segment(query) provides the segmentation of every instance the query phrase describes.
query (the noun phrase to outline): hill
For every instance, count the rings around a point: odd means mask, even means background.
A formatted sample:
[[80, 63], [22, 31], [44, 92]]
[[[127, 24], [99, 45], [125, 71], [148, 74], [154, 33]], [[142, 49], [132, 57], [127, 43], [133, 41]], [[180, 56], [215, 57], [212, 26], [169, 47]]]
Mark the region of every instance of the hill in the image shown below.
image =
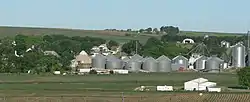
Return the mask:
[[[136, 34], [132, 32], [108, 31], [102, 30], [91, 30], [73, 29], [55, 28], [48, 28], [22, 27], [16, 27], [0, 26], [0, 38], [8, 36], [14, 36], [18, 34], [31, 35], [36, 35], [43, 36], [41, 35], [59, 34], [69, 36], [84, 36], [99, 37], [108, 40], [113, 40], [123, 43], [133, 39], [134, 40], [140, 40], [140, 42], [144, 43], [149, 38], [153, 36], [158, 38], [162, 35], [148, 34], [141, 34], [137, 37], [131, 36], [125, 36], [128, 34]], [[206, 34], [216, 36], [238, 36], [239, 34], [226, 33], [222, 33], [204, 32], [200, 32], [186, 31], [182, 31], [181, 30], [180, 35], [195, 36], [204, 36], [204, 34]]]

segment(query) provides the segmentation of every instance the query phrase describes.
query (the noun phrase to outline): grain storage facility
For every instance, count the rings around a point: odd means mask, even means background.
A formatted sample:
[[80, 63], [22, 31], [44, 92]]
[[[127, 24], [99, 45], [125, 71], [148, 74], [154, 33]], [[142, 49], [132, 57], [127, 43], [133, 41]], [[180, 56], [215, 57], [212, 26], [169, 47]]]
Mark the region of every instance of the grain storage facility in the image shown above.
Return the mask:
[[205, 69], [205, 64], [207, 63], [205, 63], [207, 59], [207, 57], [206, 56], [202, 56], [198, 58], [195, 62], [195, 64], [194, 69], [198, 70], [202, 70]]
[[175, 59], [174, 57], [172, 61], [173, 63], [174, 64], [179, 65], [183, 65], [181, 66], [185, 69], [189, 68], [188, 67], [188, 59], [185, 57], [181, 55], [176, 56]]
[[130, 71], [133, 72], [139, 72], [140, 71], [142, 66], [142, 62], [138, 60], [131, 59], [131, 60], [127, 62], [129, 63], [127, 63], [125, 68]]
[[92, 59], [92, 68], [96, 68], [105, 69], [106, 61], [106, 60], [105, 56], [101, 55], [102, 54], [98, 54], [93, 58]]
[[219, 72], [222, 67], [224, 63], [224, 61], [219, 58], [215, 56], [210, 57], [206, 62], [206, 66], [205, 69], [210, 72]]
[[245, 62], [245, 58], [246, 54], [244, 53], [246, 53], [245, 48], [245, 46], [239, 43], [235, 45], [232, 47], [232, 61], [233, 67], [237, 68], [241, 68], [246, 66]]
[[158, 71], [161, 72], [171, 72], [171, 60], [167, 57], [164, 55], [161, 56], [157, 59], [158, 63]]
[[106, 68], [107, 69], [122, 69], [123, 68], [122, 64], [123, 66], [123, 61], [115, 57], [111, 57], [108, 59], [107, 57]]
[[143, 63], [143, 70], [145, 70], [151, 72], [158, 72], [158, 60], [157, 62], [154, 58], [150, 57], [146, 59]]

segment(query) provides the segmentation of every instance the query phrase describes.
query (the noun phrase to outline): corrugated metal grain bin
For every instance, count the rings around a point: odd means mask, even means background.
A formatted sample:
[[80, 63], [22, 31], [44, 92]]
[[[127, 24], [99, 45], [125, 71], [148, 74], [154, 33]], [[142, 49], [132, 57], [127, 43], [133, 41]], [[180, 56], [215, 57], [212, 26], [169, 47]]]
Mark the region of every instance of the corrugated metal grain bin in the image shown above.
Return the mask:
[[141, 70], [142, 64], [142, 62], [138, 60], [134, 60], [132, 59], [129, 61], [128, 62], [126, 65], [126, 69], [132, 72], [139, 72], [137, 71]]
[[174, 64], [179, 64], [183, 65], [183, 66], [185, 69], [188, 68], [188, 59], [185, 57], [181, 55], [179, 55], [174, 58], [172, 59], [174, 60], [172, 60]]
[[106, 59], [103, 55], [99, 54], [98, 54], [93, 58], [92, 59], [92, 67], [94, 68], [98, 68], [105, 69]]
[[210, 71], [211, 72], [216, 72], [220, 71], [221, 67], [222, 69], [223, 60], [222, 60], [219, 58], [215, 56], [213, 56], [209, 58], [206, 62], [206, 70]]
[[197, 70], [201, 70], [205, 69], [206, 64], [205, 66], [207, 58], [206, 56], [202, 56], [198, 58], [195, 63], [195, 69]]
[[246, 53], [245, 48], [245, 46], [239, 43], [240, 44], [235, 44], [237, 45], [233, 46], [232, 51], [232, 62], [233, 66], [237, 68], [241, 68], [246, 66], [245, 59], [246, 54], [244, 53]]
[[143, 63], [143, 70], [145, 70], [151, 72], [158, 72], [158, 60], [157, 62], [154, 58], [150, 57], [146, 59]]
[[160, 56], [157, 60], [158, 62], [158, 66], [159, 72], [171, 72], [171, 60], [167, 57], [164, 55]]
[[122, 69], [123, 68], [122, 65], [123, 65], [122, 60], [118, 59], [109, 59], [108, 61], [107, 59], [106, 68], [109, 69]]

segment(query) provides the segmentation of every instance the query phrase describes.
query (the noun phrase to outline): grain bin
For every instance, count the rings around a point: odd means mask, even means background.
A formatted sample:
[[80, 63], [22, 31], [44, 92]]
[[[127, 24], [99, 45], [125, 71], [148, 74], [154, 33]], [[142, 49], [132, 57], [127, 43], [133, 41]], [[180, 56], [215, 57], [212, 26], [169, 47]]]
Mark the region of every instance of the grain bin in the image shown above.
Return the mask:
[[184, 66], [182, 67], [186, 69], [187, 67], [188, 69], [188, 59], [185, 57], [181, 55], [179, 55], [174, 58], [172, 59], [174, 60], [172, 60], [174, 64], [179, 64]]
[[232, 49], [232, 62], [233, 66], [237, 68], [241, 68], [246, 66], [245, 61], [245, 54], [246, 50], [245, 52], [245, 46], [239, 43], [235, 45], [234, 45]]
[[161, 56], [157, 59], [158, 63], [158, 68], [159, 72], [171, 72], [171, 60], [167, 57], [164, 55]]
[[143, 70], [145, 70], [151, 72], [157, 72], [158, 70], [158, 60], [157, 62], [154, 58], [150, 57], [146, 59], [143, 63]]
[[207, 59], [205, 66], [206, 64], [206, 70], [212, 72], [219, 72], [222, 67], [222, 64], [225, 62], [219, 58], [215, 56], [210, 57], [208, 60]]
[[107, 60], [106, 64], [106, 68], [109, 69], [122, 69], [123, 62], [121, 61], [123, 60], [117, 59], [111, 59]]
[[98, 68], [105, 69], [106, 59], [103, 55], [99, 54], [98, 54], [93, 58], [92, 59], [92, 67], [94, 68]]
[[198, 58], [195, 62], [195, 66], [194, 66], [196, 70], [201, 70], [205, 69], [205, 64], [207, 63], [205, 63], [207, 59], [207, 57], [206, 56], [202, 56]]
[[126, 67], [126, 65], [130, 59], [126, 56], [123, 56], [121, 59], [123, 63], [122, 67], [124, 67], [122, 68]]
[[131, 60], [127, 62], [129, 63], [127, 63], [125, 68], [130, 71], [133, 72], [139, 72], [137, 71], [141, 70], [142, 62], [138, 60], [131, 59]]

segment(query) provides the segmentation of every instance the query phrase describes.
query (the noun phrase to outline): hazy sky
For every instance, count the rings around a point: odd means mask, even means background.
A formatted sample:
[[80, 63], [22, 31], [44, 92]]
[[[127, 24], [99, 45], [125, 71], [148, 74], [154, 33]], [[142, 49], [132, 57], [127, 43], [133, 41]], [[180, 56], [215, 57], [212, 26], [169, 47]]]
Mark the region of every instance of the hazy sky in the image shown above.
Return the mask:
[[250, 0], [1, 0], [0, 7], [0, 25], [23, 26], [32, 26], [47, 27], [64, 28], [97, 29], [113, 28], [122, 29], [132, 28], [134, 29], [150, 27], [159, 27], [162, 25], [173, 25], [178, 27], [183, 30], [210, 31], [233, 32], [247, 32], [250, 28]]

